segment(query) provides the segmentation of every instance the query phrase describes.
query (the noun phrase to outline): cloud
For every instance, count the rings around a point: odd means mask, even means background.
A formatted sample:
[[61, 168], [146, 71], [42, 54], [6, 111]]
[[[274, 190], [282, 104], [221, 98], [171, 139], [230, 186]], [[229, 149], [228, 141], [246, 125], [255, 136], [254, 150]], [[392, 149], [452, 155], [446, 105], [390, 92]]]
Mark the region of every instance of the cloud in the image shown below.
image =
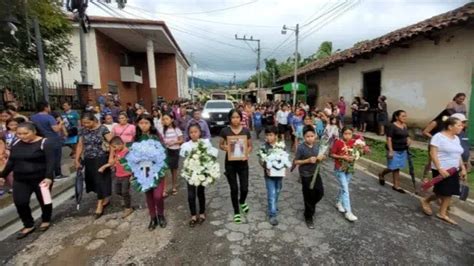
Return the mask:
[[[256, 53], [250, 49], [256, 49], [256, 43], [245, 43], [234, 39], [234, 34], [250, 36], [261, 40], [262, 50], [262, 69], [264, 58], [269, 55], [283, 61], [294, 53], [294, 37], [280, 34], [282, 25], [294, 26], [297, 22], [302, 25], [338, 6], [347, 7], [346, 12], [323, 17], [311, 24], [301, 28], [300, 54], [307, 56], [315, 52], [322, 41], [332, 41], [334, 49], [344, 49], [350, 47], [356, 42], [377, 37], [389, 32], [461, 6], [470, 1], [422, 0], [413, 1], [403, 0], [285, 0], [180, 0], [137, 0], [128, 2], [124, 13], [115, 8], [122, 16], [163, 20], [167, 23], [188, 58], [193, 54], [193, 60], [197, 66], [195, 73], [202, 78], [210, 78], [223, 81], [230, 80], [235, 72], [238, 80], [245, 79], [256, 71]], [[91, 4], [88, 10], [88, 14], [111, 16]], [[218, 12], [207, 12], [215, 10], [234, 7], [242, 4], [242, 6]], [[288, 41], [275, 51], [275, 48], [288, 38]]]

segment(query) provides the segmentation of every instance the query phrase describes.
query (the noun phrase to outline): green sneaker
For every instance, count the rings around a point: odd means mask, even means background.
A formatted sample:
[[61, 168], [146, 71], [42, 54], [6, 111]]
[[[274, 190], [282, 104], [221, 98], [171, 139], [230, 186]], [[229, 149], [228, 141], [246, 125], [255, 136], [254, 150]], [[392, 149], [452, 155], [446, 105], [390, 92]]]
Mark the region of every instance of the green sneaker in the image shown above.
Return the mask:
[[243, 203], [245, 204], [240, 204], [240, 209], [243, 214], [248, 214], [249, 210], [249, 207], [247, 203]]
[[241, 219], [241, 215], [239, 214], [235, 214], [233, 219], [234, 223], [239, 224], [243, 223], [242, 222]]

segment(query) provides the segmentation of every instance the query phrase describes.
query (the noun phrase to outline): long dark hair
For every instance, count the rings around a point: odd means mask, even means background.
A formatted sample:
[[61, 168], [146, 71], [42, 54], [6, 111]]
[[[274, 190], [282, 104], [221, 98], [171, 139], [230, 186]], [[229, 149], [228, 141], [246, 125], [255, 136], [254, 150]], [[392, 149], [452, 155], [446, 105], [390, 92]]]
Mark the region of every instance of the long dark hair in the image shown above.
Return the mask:
[[150, 124], [150, 130], [148, 134], [148, 135], [153, 136], [157, 136], [158, 134], [157, 130], [154, 125], [153, 117], [149, 115], [147, 115], [143, 114], [145, 115], [140, 115], [136, 120], [136, 132], [135, 141], [137, 141], [141, 139], [141, 137], [145, 135], [145, 134], [140, 128], [138, 124], [140, 120], [147, 120]]
[[193, 123], [188, 127], [187, 132], [189, 137], [190, 133], [189, 135], [191, 128], [196, 128], [198, 129], [200, 133], [199, 138], [201, 138], [202, 134], [202, 130], [199, 124], [197, 123]]
[[171, 113], [163, 113], [162, 118], [165, 116], [166, 116], [170, 117], [172, 121], [170, 125], [168, 126], [163, 125], [163, 134], [166, 134], [166, 131], [170, 128], [176, 129], [176, 125], [174, 123], [174, 115]]
[[391, 123], [392, 123], [396, 122], [402, 113], [407, 113], [403, 110], [398, 110], [393, 113]]
[[454, 109], [444, 109], [443, 111], [436, 116], [433, 120], [434, 121], [436, 121], [438, 123], [442, 123], [443, 121], [443, 117], [449, 117], [456, 112], [455, 111]]
[[234, 113], [237, 113], [242, 121], [243, 117], [243, 116], [241, 111], [237, 109], [233, 109], [229, 111], [228, 115], [229, 123], [231, 120], [231, 118]]

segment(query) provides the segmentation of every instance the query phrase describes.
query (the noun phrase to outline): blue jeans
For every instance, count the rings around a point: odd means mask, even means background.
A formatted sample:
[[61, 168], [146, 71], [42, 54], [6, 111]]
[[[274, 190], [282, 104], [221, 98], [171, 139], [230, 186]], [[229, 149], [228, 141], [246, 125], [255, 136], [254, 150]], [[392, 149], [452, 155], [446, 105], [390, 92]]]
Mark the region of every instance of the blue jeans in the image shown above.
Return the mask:
[[278, 210], [278, 200], [279, 194], [282, 188], [282, 177], [265, 177], [265, 181], [267, 190], [268, 206], [268, 213], [271, 218], [276, 217]]
[[339, 192], [337, 198], [337, 202], [342, 204], [347, 213], [351, 213], [351, 207], [349, 189], [349, 185], [350, 181], [352, 178], [352, 174], [341, 171], [336, 171], [335, 171], [339, 184]]

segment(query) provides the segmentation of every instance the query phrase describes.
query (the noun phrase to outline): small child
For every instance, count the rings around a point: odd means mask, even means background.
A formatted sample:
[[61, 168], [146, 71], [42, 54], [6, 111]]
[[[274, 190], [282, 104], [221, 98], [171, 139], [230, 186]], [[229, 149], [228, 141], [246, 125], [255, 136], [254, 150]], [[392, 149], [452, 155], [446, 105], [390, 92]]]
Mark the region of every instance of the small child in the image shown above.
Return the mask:
[[314, 125], [318, 138], [320, 138], [323, 136], [325, 128], [324, 126], [324, 122], [322, 116], [324, 116], [325, 115], [321, 112], [318, 112], [316, 116], [315, 117], [314, 121]]
[[314, 229], [314, 225], [313, 218], [315, 211], [316, 204], [321, 200], [324, 194], [324, 190], [322, 180], [319, 174], [316, 176], [315, 185], [311, 190], [310, 186], [317, 167], [317, 163], [320, 163], [326, 157], [323, 155], [318, 155], [319, 151], [319, 148], [316, 144], [317, 135], [314, 128], [310, 126], [305, 126], [303, 130], [304, 142], [299, 145], [295, 157], [295, 163], [299, 168], [299, 172], [301, 180], [303, 193], [304, 205], [305, 205], [304, 214], [306, 224], [309, 229]]
[[256, 135], [256, 137], [258, 140], [263, 127], [263, 115], [260, 107], [257, 107], [256, 111], [253, 114], [253, 124]]
[[294, 144], [292, 148], [293, 151], [296, 151], [296, 149], [301, 142], [298, 141], [303, 138], [303, 132], [304, 117], [304, 113], [303, 109], [297, 109], [291, 121], [291, 125], [293, 133], [295, 140]]
[[120, 160], [125, 157], [128, 152], [128, 150], [122, 140], [119, 136], [116, 136], [111, 139], [110, 144], [111, 151], [109, 157], [109, 162], [98, 169], [100, 173], [104, 172], [106, 168], [111, 167], [115, 167], [115, 193], [122, 197], [124, 205], [124, 210], [122, 215], [122, 219], [127, 217], [134, 211], [131, 207], [130, 183], [131, 173], [125, 170], [124, 166], [120, 162]]
[[342, 139], [337, 139], [334, 143], [331, 150], [331, 156], [334, 160], [335, 175], [339, 182], [339, 192], [337, 198], [336, 207], [341, 213], [345, 213], [345, 217], [348, 221], [352, 222], [357, 221], [357, 217], [352, 213], [351, 206], [349, 190], [349, 184], [353, 174], [353, 168], [354, 158], [350, 155], [349, 150], [353, 148], [355, 141], [353, 138], [353, 133], [352, 129], [348, 127], [344, 127], [342, 130]]
[[[191, 219], [189, 223], [189, 227], [194, 227], [197, 223], [202, 224], [206, 220], [205, 209], [205, 205], [206, 201], [205, 196], [205, 187], [201, 185], [197, 186], [191, 185], [188, 182], [187, 186], [188, 192], [188, 202], [191, 214]], [[188, 129], [188, 135], [190, 138], [190, 140], [186, 142], [181, 146], [180, 155], [181, 157], [185, 158], [189, 152], [191, 152], [198, 145], [199, 141], [203, 141], [209, 148], [215, 150], [215, 154], [217, 157], [217, 149], [213, 148], [211, 143], [210, 143], [209, 139], [201, 139], [201, 127], [197, 124], [192, 124]], [[196, 206], [196, 193], [199, 201], [199, 218], [197, 217]]]
[[326, 127], [324, 131], [324, 134], [333, 144], [334, 140], [335, 140], [339, 138], [339, 129], [338, 125], [339, 125], [337, 118], [338, 117], [332, 116], [329, 118], [329, 122]]
[[[264, 174], [267, 191], [268, 209], [269, 221], [272, 226], [277, 226], [278, 224], [277, 216], [278, 208], [278, 200], [280, 192], [282, 188], [282, 181], [283, 177], [269, 177], [264, 161], [260, 161], [261, 166], [264, 168]], [[269, 153], [270, 150], [274, 148], [277, 143], [278, 137], [278, 128], [274, 126], [270, 126], [265, 129], [266, 142], [263, 145], [262, 150], [267, 151], [264, 153]]]

